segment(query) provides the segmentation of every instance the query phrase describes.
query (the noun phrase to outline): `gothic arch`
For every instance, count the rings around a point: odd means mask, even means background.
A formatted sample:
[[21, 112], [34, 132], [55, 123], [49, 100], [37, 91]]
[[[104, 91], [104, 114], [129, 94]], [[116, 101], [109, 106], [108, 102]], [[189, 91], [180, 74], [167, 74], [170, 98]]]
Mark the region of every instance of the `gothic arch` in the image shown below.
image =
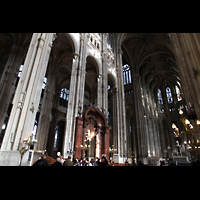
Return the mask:
[[96, 69], [97, 74], [99, 74], [100, 70], [101, 72], [100, 68], [101, 70], [100, 66], [101, 66], [98, 60], [99, 59], [97, 59], [89, 52], [88, 52], [86, 57], [86, 61], [89, 59], [87, 58], [91, 59], [91, 60], [93, 63]]
[[97, 122], [97, 124], [100, 128], [101, 127], [107, 126], [107, 120], [105, 116], [99, 109], [100, 108], [91, 107], [93, 108], [90, 108], [86, 111], [85, 116], [86, 119], [89, 119], [92, 115]]
[[78, 44], [73, 34], [71, 33], [65, 33], [66, 37], [67, 36], [71, 43], [73, 48], [73, 53], [75, 54], [79, 54], [79, 49]]
[[114, 75], [108, 71], [108, 75], [107, 73], [108, 77], [108, 80], [110, 77], [111, 82], [112, 80], [113, 86], [112, 88], [116, 88], [117, 87], [116, 82], [116, 77], [112, 76]]

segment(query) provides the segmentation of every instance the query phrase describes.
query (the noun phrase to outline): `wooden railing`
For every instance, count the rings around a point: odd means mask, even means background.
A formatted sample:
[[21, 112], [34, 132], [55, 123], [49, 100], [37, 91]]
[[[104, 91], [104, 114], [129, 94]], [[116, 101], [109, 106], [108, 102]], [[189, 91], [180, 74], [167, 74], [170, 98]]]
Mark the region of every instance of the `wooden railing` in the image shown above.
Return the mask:
[[51, 165], [56, 162], [56, 160], [49, 156], [46, 156], [46, 159], [49, 163]]

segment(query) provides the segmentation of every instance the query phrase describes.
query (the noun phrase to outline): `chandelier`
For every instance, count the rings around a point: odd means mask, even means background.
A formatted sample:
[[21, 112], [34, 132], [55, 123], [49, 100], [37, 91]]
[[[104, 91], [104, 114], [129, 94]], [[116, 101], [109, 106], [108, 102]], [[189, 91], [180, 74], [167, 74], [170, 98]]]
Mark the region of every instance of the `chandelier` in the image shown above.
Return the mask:
[[[174, 134], [178, 137], [183, 137], [185, 135], [187, 137], [187, 141], [184, 141], [184, 144], [189, 151], [192, 157], [192, 158], [196, 159], [200, 159], [200, 141], [195, 139], [195, 135], [199, 134], [200, 132], [200, 131], [195, 130], [193, 126], [189, 120], [183, 115], [185, 113], [181, 110], [179, 110], [180, 117], [180, 121], [181, 121], [185, 129], [184, 131], [179, 132], [179, 130], [175, 124], [173, 122], [172, 127]], [[196, 120], [196, 125], [197, 123], [198, 128], [200, 128], [200, 120]]]

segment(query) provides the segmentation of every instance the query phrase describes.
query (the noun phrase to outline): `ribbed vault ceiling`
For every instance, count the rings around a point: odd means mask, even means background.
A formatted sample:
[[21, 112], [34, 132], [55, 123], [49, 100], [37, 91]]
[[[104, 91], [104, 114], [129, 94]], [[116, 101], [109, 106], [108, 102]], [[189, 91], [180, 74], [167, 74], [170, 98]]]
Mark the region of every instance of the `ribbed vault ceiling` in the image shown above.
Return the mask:
[[177, 80], [180, 81], [178, 73], [175, 59], [168, 34], [166, 33], [127, 33], [122, 36], [122, 49], [124, 58], [128, 63], [131, 67], [133, 75], [139, 73], [141, 77], [143, 82], [145, 82], [147, 86], [150, 90], [155, 91], [159, 88], [161, 84], [169, 85], [170, 86], [175, 84]]

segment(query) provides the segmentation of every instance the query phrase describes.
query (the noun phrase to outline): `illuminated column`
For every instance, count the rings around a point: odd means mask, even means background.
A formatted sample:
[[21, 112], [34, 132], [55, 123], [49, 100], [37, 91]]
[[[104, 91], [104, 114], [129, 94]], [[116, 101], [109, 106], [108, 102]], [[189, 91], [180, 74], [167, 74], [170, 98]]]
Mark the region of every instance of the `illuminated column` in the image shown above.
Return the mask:
[[48, 71], [49, 71], [47, 78], [47, 83], [46, 88], [44, 94], [42, 105], [40, 112], [40, 115], [38, 125], [36, 138], [38, 142], [34, 145], [34, 150], [45, 150], [46, 148], [48, 137], [49, 127], [51, 118], [50, 115], [51, 115], [52, 101], [55, 94], [55, 87], [56, 81], [55, 70], [51, 68], [53, 68], [53, 66], [52, 65]]
[[15, 84], [18, 74], [20, 65], [21, 65], [24, 58], [25, 52], [21, 47], [16, 46], [12, 46], [10, 49], [11, 53], [10, 53], [6, 64], [2, 75], [0, 81], [0, 114], [1, 112], [0, 121], [0, 127], [2, 127], [4, 120], [10, 101], [11, 97], [13, 93], [13, 89], [15, 88]]
[[[117, 109], [119, 126], [118, 133], [118, 153], [119, 153], [121, 158], [124, 158], [127, 154], [127, 145], [126, 126], [126, 119], [125, 106], [124, 87], [123, 77], [122, 64], [122, 52], [121, 48], [118, 48], [117, 55], [117, 68], [118, 92], [116, 93], [117, 97]], [[124, 162], [123, 160], [120, 161]]]
[[109, 153], [110, 139], [110, 129], [107, 125], [105, 128], [105, 153], [108, 160], [109, 158]]
[[[37, 110], [39, 104], [40, 96], [42, 90], [42, 86], [51, 49], [54, 37], [54, 33], [34, 33], [31, 42], [25, 61], [22, 73], [17, 88], [13, 101], [13, 107], [10, 116], [2, 145], [1, 150], [17, 150], [21, 148], [22, 142], [25, 137], [28, 138], [32, 131]], [[11, 135], [14, 135], [14, 140], [13, 145], [10, 144]]]
[[95, 157], [96, 157], [100, 158], [101, 156], [101, 134], [99, 129], [99, 127], [97, 132], [99, 133], [96, 135], [96, 144]]
[[166, 91], [166, 86], [164, 85], [162, 85], [161, 89], [163, 96], [164, 112], [165, 110], [166, 118], [168, 119], [166, 123], [167, 123], [168, 129], [168, 138], [169, 144], [168, 144], [171, 148], [172, 152], [175, 148], [176, 150], [176, 148], [175, 144], [176, 146], [174, 135], [171, 127], [172, 125], [171, 119], [169, 114], [168, 101]]
[[[13, 105], [7, 127], [4, 137], [1, 149], [0, 156], [0, 160], [4, 156], [9, 154], [11, 163], [8, 163], [8, 165], [17, 165], [20, 158], [17, 156], [20, 156], [19, 151], [22, 147], [24, 138], [29, 138], [33, 128], [35, 118], [39, 103], [42, 89], [43, 82], [50, 54], [53, 41], [55, 38], [55, 34], [51, 33], [34, 33], [31, 41], [25, 61], [22, 73], [16, 91], [13, 101]], [[15, 163], [12, 162], [12, 157], [15, 153]], [[13, 153], [12, 151], [18, 151]], [[10, 142], [12, 138], [12, 143]], [[12, 152], [6, 152], [11, 151]]]
[[66, 158], [67, 158], [68, 155], [67, 152], [69, 149], [69, 145], [71, 141], [71, 139], [73, 132], [73, 124], [75, 129], [76, 118], [75, 113], [75, 106], [76, 100], [75, 102], [76, 97], [76, 93], [77, 77], [77, 71], [79, 56], [77, 55], [75, 55], [73, 59], [72, 69], [71, 76], [70, 85], [70, 89], [68, 105], [66, 117], [66, 125], [64, 138], [64, 142], [63, 157]]
[[195, 109], [196, 113], [198, 119], [200, 119], [200, 95], [199, 91], [200, 85], [199, 66], [198, 64], [200, 63], [199, 56], [199, 40], [196, 38], [199, 36], [194, 33], [169, 33], [169, 36], [171, 40], [172, 47], [174, 48], [175, 56], [179, 74], [183, 88], [187, 105], [189, 108], [189, 103], [194, 104]]
[[103, 51], [102, 56], [102, 79], [100, 83], [102, 88], [102, 106], [105, 110], [106, 116], [107, 119], [108, 115], [107, 117], [108, 109], [108, 88], [107, 73], [108, 69], [107, 56], [107, 35], [109, 34], [105, 33], [101, 36], [103, 36], [103, 46], [102, 53]]
[[[147, 145], [148, 147], [147, 142], [145, 126], [144, 113], [144, 109], [142, 100], [141, 87], [140, 77], [139, 74], [134, 74], [136, 75], [132, 75], [133, 85], [133, 94], [135, 105], [135, 117], [136, 121], [137, 145], [137, 158], [138, 162], [140, 160], [144, 162], [144, 163], [146, 162], [145, 158], [146, 158], [148, 154]], [[151, 124], [151, 122], [148, 123]]]
[[79, 117], [77, 117], [76, 120], [76, 126], [75, 137], [75, 141], [74, 148], [75, 152], [74, 156], [76, 159], [80, 159], [81, 157], [81, 147], [82, 143], [83, 131], [83, 118]]

